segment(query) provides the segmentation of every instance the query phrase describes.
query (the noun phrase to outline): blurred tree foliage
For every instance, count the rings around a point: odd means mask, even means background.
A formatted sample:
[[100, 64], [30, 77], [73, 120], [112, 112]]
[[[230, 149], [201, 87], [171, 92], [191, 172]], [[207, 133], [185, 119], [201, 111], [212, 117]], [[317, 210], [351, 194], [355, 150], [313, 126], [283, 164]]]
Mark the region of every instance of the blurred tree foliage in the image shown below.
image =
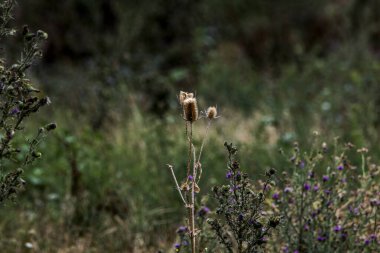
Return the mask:
[[[128, 107], [131, 102], [125, 95], [133, 93], [133, 103], [139, 104], [142, 109], [161, 116], [172, 106], [169, 98], [180, 89], [188, 89], [206, 92], [205, 97], [215, 99], [215, 87], [222, 92], [217, 96], [227, 98], [232, 105], [245, 109], [254, 107], [257, 96], [245, 101], [244, 95], [269, 93], [274, 87], [265, 80], [276, 78], [289, 72], [289, 67], [283, 68], [287, 64], [297, 69], [295, 74], [308, 72], [309, 57], [323, 60], [348, 46], [347, 52], [351, 52], [367, 50], [377, 58], [380, 54], [380, 18], [377, 12], [380, 8], [379, 0], [297, 0], [293, 1], [239, 0], [229, 1], [221, 0], [167, 0], [147, 1], [69, 0], [59, 3], [47, 0], [24, 0], [21, 5], [18, 22], [41, 27], [50, 34], [44, 67], [58, 65], [61, 74], [63, 67], [73, 65], [74, 71], [68, 71], [55, 79], [50, 75], [44, 83], [56, 83], [65, 78], [63, 88], [45, 88], [50, 93], [60, 95], [72, 89], [73, 95], [62, 98], [62, 103], [76, 109], [92, 112], [92, 126], [99, 129], [110, 114], [110, 110]], [[309, 94], [309, 90], [321, 90], [318, 83], [313, 81], [314, 85], [302, 92]]]

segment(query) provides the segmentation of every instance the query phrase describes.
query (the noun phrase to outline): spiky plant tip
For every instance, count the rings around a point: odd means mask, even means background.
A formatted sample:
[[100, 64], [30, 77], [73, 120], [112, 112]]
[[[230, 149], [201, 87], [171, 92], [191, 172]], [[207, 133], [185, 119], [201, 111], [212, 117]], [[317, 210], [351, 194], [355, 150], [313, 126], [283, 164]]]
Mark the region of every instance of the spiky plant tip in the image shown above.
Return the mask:
[[186, 98], [183, 103], [184, 119], [189, 122], [193, 123], [194, 122], [198, 119], [198, 109], [197, 102], [196, 98]]
[[184, 101], [188, 98], [193, 98], [194, 96], [194, 94], [192, 93], [181, 91], [180, 92], [180, 93], [178, 97], [180, 105], [182, 105], [183, 107]]
[[207, 118], [209, 119], [213, 119], [217, 118], [217, 108], [215, 106], [211, 106], [207, 109], [206, 114]]

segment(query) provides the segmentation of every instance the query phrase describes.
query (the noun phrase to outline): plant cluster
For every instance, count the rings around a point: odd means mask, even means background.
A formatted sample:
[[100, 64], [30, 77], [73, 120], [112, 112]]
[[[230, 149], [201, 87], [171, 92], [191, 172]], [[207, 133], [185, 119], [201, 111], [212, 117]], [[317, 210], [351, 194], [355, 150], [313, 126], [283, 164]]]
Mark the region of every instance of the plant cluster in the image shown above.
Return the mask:
[[[24, 43], [21, 55], [17, 62], [13, 64], [8, 62], [5, 58], [4, 48], [0, 48], [1, 52], [0, 59], [0, 170], [2, 174], [0, 181], [0, 203], [11, 197], [21, 189], [22, 189], [25, 182], [21, 177], [24, 168], [38, 158], [41, 157], [41, 153], [37, 150], [38, 145], [48, 132], [56, 128], [56, 123], [51, 123], [38, 129], [37, 133], [34, 138], [27, 140], [28, 149], [23, 153], [20, 147], [15, 145], [14, 139], [18, 136], [22, 136], [22, 131], [26, 122], [27, 118], [38, 112], [40, 108], [50, 103], [50, 98], [37, 96], [39, 90], [34, 87], [30, 79], [27, 78], [26, 72], [32, 65], [37, 60], [42, 56], [41, 46], [43, 41], [47, 39], [47, 34], [40, 30], [33, 32], [29, 31], [28, 27], [24, 26], [22, 33]], [[12, 18], [12, 14], [16, 1], [14, 0], [5, 0], [0, 3], [0, 37], [1, 45], [4, 45], [4, 40], [12, 36], [16, 35], [16, 30], [9, 28], [9, 23]]]
[[[199, 237], [200, 231], [196, 226], [196, 202], [195, 195], [201, 191], [198, 185], [201, 178], [202, 172], [201, 158], [206, 139], [211, 125], [211, 122], [218, 117], [216, 107], [210, 106], [203, 114], [205, 115], [199, 115], [199, 111], [196, 97], [191, 93], [181, 91], [179, 95], [179, 102], [182, 108], [183, 113], [182, 115], [185, 122], [185, 132], [188, 142], [188, 155], [186, 171], [186, 177], [180, 186], [174, 172], [172, 165], [167, 165], [170, 169], [179, 194], [188, 212], [187, 223], [188, 225], [179, 230], [180, 232], [182, 244], [176, 244], [175, 246], [177, 253], [183, 244], [187, 245], [187, 241], [183, 239], [185, 234], [190, 238], [191, 252], [196, 253], [200, 243]], [[202, 142], [198, 154], [193, 143], [193, 125], [199, 118], [206, 118], [208, 122]], [[198, 210], [198, 215], [203, 217], [209, 210], [204, 207]]]
[[247, 174], [242, 172], [239, 164], [235, 157], [238, 149], [231, 144], [224, 143], [228, 153], [228, 170], [226, 176], [229, 184], [212, 187], [213, 194], [219, 204], [216, 210], [216, 219], [209, 218], [208, 221], [216, 237], [228, 252], [248, 253], [253, 252], [262, 252], [271, 233], [280, 223], [280, 218], [271, 214], [265, 210], [265, 205], [266, 195], [275, 172], [273, 168], [267, 170], [265, 174], [266, 178], [265, 182], [261, 185], [262, 189], [257, 191], [254, 185], [249, 179]]
[[[379, 237], [378, 210], [380, 205], [379, 166], [373, 163], [367, 155], [367, 148], [356, 149], [350, 142], [342, 148], [337, 143], [331, 147], [324, 143], [315, 144], [313, 149], [309, 152], [302, 152], [296, 142], [294, 146], [294, 151], [288, 160], [292, 166], [293, 170], [290, 175], [284, 171], [282, 184], [273, 190], [273, 210], [284, 218], [283, 224], [275, 237], [275, 241], [271, 244], [276, 252], [372, 252], [376, 252], [379, 248]], [[356, 152], [361, 156], [357, 161], [353, 160], [357, 157]]]

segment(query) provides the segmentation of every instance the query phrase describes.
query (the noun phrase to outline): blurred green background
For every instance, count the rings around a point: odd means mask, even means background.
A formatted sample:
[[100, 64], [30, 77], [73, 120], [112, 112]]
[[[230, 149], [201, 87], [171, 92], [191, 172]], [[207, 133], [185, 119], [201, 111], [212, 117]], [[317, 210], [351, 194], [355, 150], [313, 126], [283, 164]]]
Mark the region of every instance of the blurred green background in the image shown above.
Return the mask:
[[[204, 174], [201, 193], [206, 194], [212, 185], [224, 180], [226, 162], [223, 141], [231, 141], [239, 146], [241, 163], [253, 179], [260, 179], [265, 168], [272, 166], [281, 171], [286, 169], [277, 149], [288, 149], [295, 140], [306, 147], [311, 143], [313, 131], [318, 131], [327, 143], [336, 137], [370, 149], [375, 158], [379, 155], [380, 109], [380, 0], [279, 0], [275, 1], [257, 0], [159, 0], [155, 1], [95, 0], [70, 0], [62, 1], [36, 0], [20, 0], [13, 25], [19, 30], [26, 23], [32, 29], [42, 29], [49, 34], [44, 57], [30, 74], [38, 85], [54, 102], [26, 130], [30, 136], [37, 126], [52, 121], [58, 122], [58, 129], [42, 146], [43, 157], [26, 172], [27, 190], [13, 202], [8, 202], [0, 209], [0, 248], [7, 252], [154, 252], [170, 248], [175, 239], [175, 228], [183, 222], [183, 209], [166, 164], [173, 164], [180, 179], [185, 175], [186, 153], [185, 129], [176, 95], [181, 90], [196, 92], [201, 110], [216, 104], [222, 117], [215, 122], [206, 146], [203, 162]], [[9, 57], [17, 57], [20, 35], [6, 46]], [[201, 140], [206, 123], [201, 120], [195, 124], [196, 143]]]

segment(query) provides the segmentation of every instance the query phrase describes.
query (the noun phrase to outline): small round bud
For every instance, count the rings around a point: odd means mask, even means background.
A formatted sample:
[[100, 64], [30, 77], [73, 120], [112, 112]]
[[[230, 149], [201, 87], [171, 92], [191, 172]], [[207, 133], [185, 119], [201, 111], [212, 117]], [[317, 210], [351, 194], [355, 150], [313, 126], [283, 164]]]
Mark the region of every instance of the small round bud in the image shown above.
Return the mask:
[[33, 157], [35, 158], [39, 158], [43, 155], [42, 154], [41, 152], [37, 152], [33, 151], [32, 154]]
[[51, 123], [47, 125], [46, 124], [45, 128], [48, 132], [49, 131], [56, 129], [57, 126], [56, 123]]
[[37, 36], [41, 39], [46, 40], [48, 38], [48, 34], [45, 32], [41, 30], [38, 30], [37, 32]]
[[209, 107], [206, 112], [207, 118], [211, 119], [215, 119], [217, 115], [217, 111], [216, 107], [212, 106], [213, 107]]
[[12, 139], [15, 133], [15, 132], [13, 129], [7, 132], [7, 137], [10, 139]]

